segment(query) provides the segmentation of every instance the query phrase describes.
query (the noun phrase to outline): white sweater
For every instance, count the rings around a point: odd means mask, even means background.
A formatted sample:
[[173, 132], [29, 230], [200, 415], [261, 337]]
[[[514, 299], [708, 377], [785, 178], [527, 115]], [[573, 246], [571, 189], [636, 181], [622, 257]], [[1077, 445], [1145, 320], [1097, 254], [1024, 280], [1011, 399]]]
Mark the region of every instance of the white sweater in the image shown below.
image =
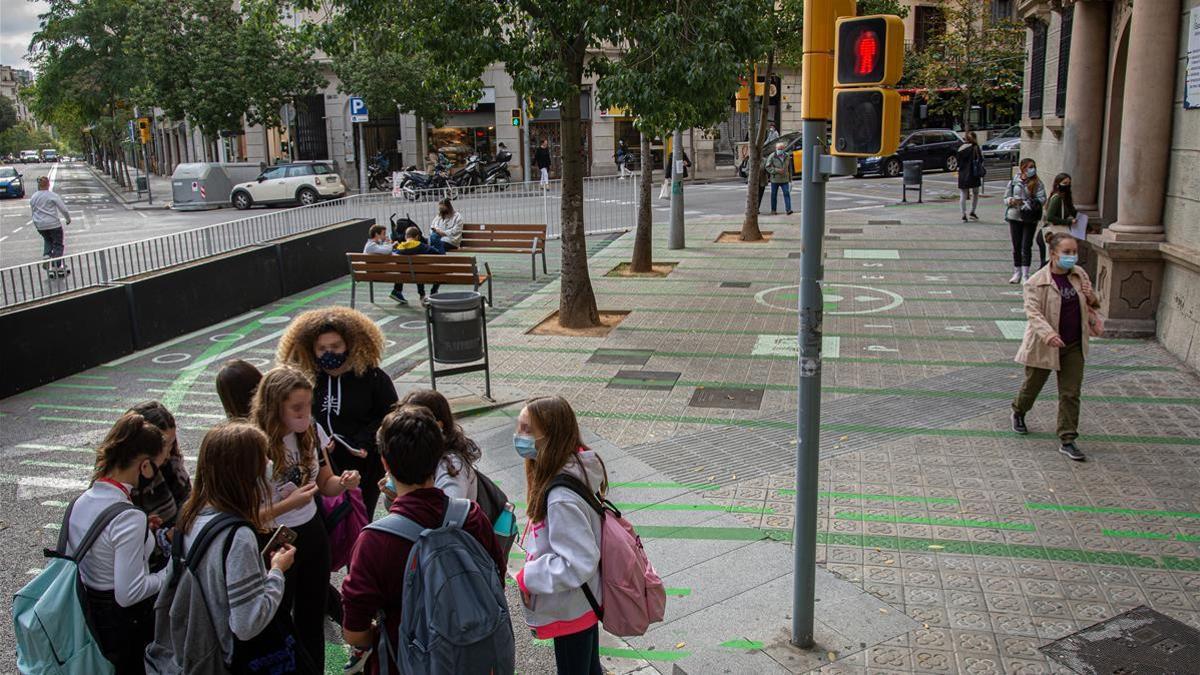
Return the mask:
[[[167, 572], [149, 573], [148, 561], [155, 547], [155, 539], [147, 528], [147, 515], [139, 510], [129, 510], [118, 515], [98, 538], [78, 567], [86, 587], [93, 590], [114, 592], [116, 602], [123, 607], [129, 607], [158, 593]], [[114, 503], [129, 500], [125, 493], [114, 485], [98, 481], [80, 496], [73, 507], [69, 524], [67, 552], [72, 553], [103, 510]]]

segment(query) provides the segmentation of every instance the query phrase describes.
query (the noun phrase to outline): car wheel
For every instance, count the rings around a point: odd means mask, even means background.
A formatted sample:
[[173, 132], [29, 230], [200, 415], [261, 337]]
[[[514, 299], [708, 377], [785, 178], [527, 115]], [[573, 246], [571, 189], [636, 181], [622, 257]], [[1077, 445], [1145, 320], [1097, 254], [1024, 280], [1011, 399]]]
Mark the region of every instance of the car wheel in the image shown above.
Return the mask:
[[253, 205], [253, 201], [250, 195], [246, 192], [242, 191], [238, 191], [233, 196], [232, 203], [235, 208], [239, 210], [247, 210]]
[[903, 170], [903, 164], [899, 158], [891, 157], [884, 163], [883, 174], [888, 177], [897, 177], [901, 175]]
[[304, 187], [297, 191], [297, 199], [301, 205], [307, 206], [317, 203], [319, 200], [319, 194], [313, 189], [309, 187]]
[[957, 171], [958, 167], [957, 157], [954, 153], [946, 157], [944, 164], [944, 170], [947, 172], [953, 172]]

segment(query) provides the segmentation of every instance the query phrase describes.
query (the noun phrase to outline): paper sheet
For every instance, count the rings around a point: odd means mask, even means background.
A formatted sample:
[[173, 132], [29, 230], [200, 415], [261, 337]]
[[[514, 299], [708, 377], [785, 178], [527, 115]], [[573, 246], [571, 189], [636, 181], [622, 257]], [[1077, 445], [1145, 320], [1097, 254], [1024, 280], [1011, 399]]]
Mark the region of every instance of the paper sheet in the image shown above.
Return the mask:
[[1070, 234], [1077, 239], [1085, 239], [1087, 234], [1088, 215], [1079, 212], [1076, 216], [1076, 222], [1070, 227]]

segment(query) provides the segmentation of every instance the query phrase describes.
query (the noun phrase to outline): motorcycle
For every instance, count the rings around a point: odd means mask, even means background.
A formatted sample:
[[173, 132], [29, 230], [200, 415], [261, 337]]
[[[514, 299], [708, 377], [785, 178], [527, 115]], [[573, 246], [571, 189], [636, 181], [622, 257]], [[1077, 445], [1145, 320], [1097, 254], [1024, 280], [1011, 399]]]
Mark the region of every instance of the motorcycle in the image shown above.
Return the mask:
[[471, 191], [476, 187], [482, 185], [484, 181], [483, 162], [478, 154], [472, 154], [463, 168], [449, 176], [449, 181], [451, 185], [464, 192]]
[[367, 166], [368, 181], [368, 185], [370, 189], [390, 192], [392, 188], [392, 177], [390, 171], [390, 163], [383, 152], [381, 151], [372, 157]]
[[499, 152], [494, 162], [490, 163], [483, 167], [483, 181], [484, 185], [489, 186], [494, 190], [505, 190], [511, 179], [508, 167], [508, 164], [512, 157], [511, 153], [506, 150]]
[[415, 201], [426, 195], [437, 195], [443, 192], [451, 192], [453, 188], [449, 179], [448, 161], [441, 155], [437, 164], [432, 172], [418, 171], [415, 165], [408, 166], [400, 175], [400, 187], [406, 199], [410, 201]]

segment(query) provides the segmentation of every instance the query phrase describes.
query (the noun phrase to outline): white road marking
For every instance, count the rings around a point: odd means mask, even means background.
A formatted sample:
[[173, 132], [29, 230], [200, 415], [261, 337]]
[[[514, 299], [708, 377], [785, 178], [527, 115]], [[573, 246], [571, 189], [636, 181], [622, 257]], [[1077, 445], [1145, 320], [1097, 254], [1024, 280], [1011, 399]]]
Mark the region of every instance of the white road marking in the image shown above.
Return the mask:
[[103, 364], [104, 367], [115, 367], [150, 354], [210, 332], [253, 317], [263, 313], [256, 310], [241, 315], [220, 323], [195, 331], [158, 345]]
[[13, 232], [13, 234], [17, 234], [18, 233], [25, 228], [22, 225], [21, 227], [17, 227]]
[[384, 360], [380, 365], [380, 369], [385, 369], [391, 365], [425, 348], [426, 340], [421, 340], [392, 356]]

